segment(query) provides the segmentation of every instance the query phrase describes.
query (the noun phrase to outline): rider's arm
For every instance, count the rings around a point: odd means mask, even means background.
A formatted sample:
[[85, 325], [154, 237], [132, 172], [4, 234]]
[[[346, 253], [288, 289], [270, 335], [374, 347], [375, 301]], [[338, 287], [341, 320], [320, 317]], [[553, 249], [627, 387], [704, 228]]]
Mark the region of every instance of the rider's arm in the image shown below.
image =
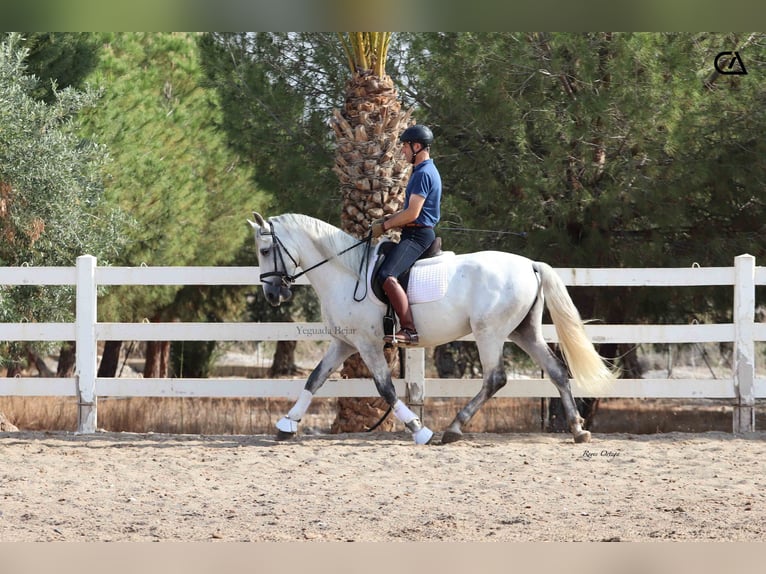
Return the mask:
[[383, 223], [383, 227], [384, 231], [403, 226], [416, 220], [420, 214], [426, 198], [420, 195], [412, 194], [409, 199], [409, 203], [407, 208], [395, 214]]

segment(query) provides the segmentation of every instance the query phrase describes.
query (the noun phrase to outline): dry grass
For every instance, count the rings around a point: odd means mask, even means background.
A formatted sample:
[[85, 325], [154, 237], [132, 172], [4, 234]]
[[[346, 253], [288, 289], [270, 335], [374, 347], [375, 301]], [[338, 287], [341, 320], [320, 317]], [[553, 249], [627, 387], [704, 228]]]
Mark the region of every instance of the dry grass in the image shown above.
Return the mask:
[[[276, 421], [288, 411], [293, 402], [286, 399], [151, 398], [98, 398], [98, 427], [108, 431], [119, 432], [190, 434], [267, 434], [273, 432]], [[77, 427], [77, 406], [75, 398], [47, 397], [0, 397], [0, 409], [12, 424], [23, 430], [52, 430], [75, 431]], [[475, 416], [466, 430], [473, 432], [523, 432], [540, 429], [539, 399], [515, 399], [495, 398]], [[302, 423], [302, 432], [327, 434], [335, 417], [337, 400], [320, 398], [314, 400]], [[428, 399], [424, 409], [426, 422], [437, 429], [445, 428], [465, 401], [453, 399]]]
[[[107, 431], [120, 432], [215, 435], [272, 434], [277, 420], [292, 407], [292, 401], [284, 399], [148, 398], [98, 398], [98, 427]], [[636, 434], [683, 432], [731, 431], [733, 401], [694, 399], [607, 399], [601, 401], [592, 430], [601, 433], [626, 432]], [[55, 397], [0, 397], [0, 413], [4, 413], [9, 421], [21, 430], [75, 431], [77, 427], [77, 407], [75, 399]], [[512, 432], [541, 432], [542, 428], [540, 399], [493, 398], [477, 413], [465, 430], [469, 432], [507, 433]], [[319, 398], [314, 400], [301, 425], [301, 432], [311, 434], [328, 434], [337, 410], [337, 399]], [[462, 399], [426, 399], [424, 421], [435, 430], [440, 431], [446, 427], [466, 401]], [[758, 399], [756, 403], [756, 429], [766, 428], [766, 400]], [[398, 422], [395, 431], [403, 428]]]
[[[290, 401], [277, 399], [162, 398], [98, 398], [98, 427], [108, 431], [121, 432], [191, 434], [256, 434], [266, 432], [290, 406]], [[0, 402], [0, 412], [4, 413], [11, 423], [23, 430], [55, 430], [74, 431], [77, 427], [77, 402], [75, 398], [52, 397], [1, 397]], [[316, 401], [307, 418], [328, 417], [333, 406]]]

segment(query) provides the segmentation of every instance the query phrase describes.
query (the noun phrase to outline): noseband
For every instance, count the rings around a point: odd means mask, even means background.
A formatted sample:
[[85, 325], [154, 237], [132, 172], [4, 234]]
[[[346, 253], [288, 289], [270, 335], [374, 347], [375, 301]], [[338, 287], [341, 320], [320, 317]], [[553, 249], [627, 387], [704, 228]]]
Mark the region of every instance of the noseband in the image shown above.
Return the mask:
[[[265, 278], [278, 277], [282, 287], [288, 288], [300, 277], [306, 273], [351, 250], [363, 244], [367, 245], [368, 252], [371, 244], [372, 236], [371, 232], [363, 239], [336, 254], [335, 256], [327, 258], [295, 275], [291, 275], [286, 272], [286, 266], [282, 252], [284, 251], [297, 269], [299, 265], [295, 258], [291, 255], [276, 233], [272, 221], [268, 221], [270, 231], [261, 231], [262, 235], [268, 235], [273, 237], [273, 247], [274, 271], [261, 274], [259, 277], [262, 283]], [[277, 260], [281, 263], [282, 271], [278, 271]], [[363, 264], [367, 258], [366, 256], [361, 259]]]
[[[268, 221], [270, 231], [261, 231], [262, 235], [269, 235], [273, 237], [273, 244], [272, 248], [274, 263], [274, 272], [262, 273], [259, 278], [262, 283], [265, 278], [278, 277], [282, 287], [290, 287], [298, 277], [305, 273], [304, 271], [296, 275], [289, 275], [286, 271], [286, 266], [282, 251], [284, 251], [297, 269], [298, 263], [292, 256], [277, 235], [272, 222]], [[282, 271], [278, 271], [277, 259], [281, 264]]]

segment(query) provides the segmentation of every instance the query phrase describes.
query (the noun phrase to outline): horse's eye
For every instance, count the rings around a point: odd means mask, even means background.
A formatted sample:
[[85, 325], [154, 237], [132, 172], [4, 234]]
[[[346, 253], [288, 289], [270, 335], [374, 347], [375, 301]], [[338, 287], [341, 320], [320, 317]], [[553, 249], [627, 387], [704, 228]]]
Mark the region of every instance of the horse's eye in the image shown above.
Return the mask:
[[269, 252], [270, 252], [270, 248], [262, 248], [260, 251], [261, 255], [264, 256], [268, 256]]

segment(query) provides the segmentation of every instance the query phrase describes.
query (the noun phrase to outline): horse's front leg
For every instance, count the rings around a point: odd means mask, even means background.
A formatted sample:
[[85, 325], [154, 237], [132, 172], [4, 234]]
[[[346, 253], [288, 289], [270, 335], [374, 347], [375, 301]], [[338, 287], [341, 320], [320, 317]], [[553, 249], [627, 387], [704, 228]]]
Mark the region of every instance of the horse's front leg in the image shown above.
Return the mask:
[[347, 358], [356, 351], [354, 347], [343, 341], [334, 338], [322, 359], [309, 376], [306, 383], [297, 400], [286, 416], [282, 417], [276, 424], [277, 431], [276, 440], [286, 440], [294, 437], [298, 429], [298, 424], [306, 412], [315, 394], [328, 378], [343, 362]]
[[368, 367], [372, 375], [379, 394], [391, 407], [394, 414], [412, 434], [414, 442], [419, 445], [428, 444], [433, 436], [433, 431], [424, 425], [417, 415], [413, 412], [397, 397], [390, 370], [381, 346], [372, 344], [367, 347], [361, 347], [359, 351], [362, 358]]

